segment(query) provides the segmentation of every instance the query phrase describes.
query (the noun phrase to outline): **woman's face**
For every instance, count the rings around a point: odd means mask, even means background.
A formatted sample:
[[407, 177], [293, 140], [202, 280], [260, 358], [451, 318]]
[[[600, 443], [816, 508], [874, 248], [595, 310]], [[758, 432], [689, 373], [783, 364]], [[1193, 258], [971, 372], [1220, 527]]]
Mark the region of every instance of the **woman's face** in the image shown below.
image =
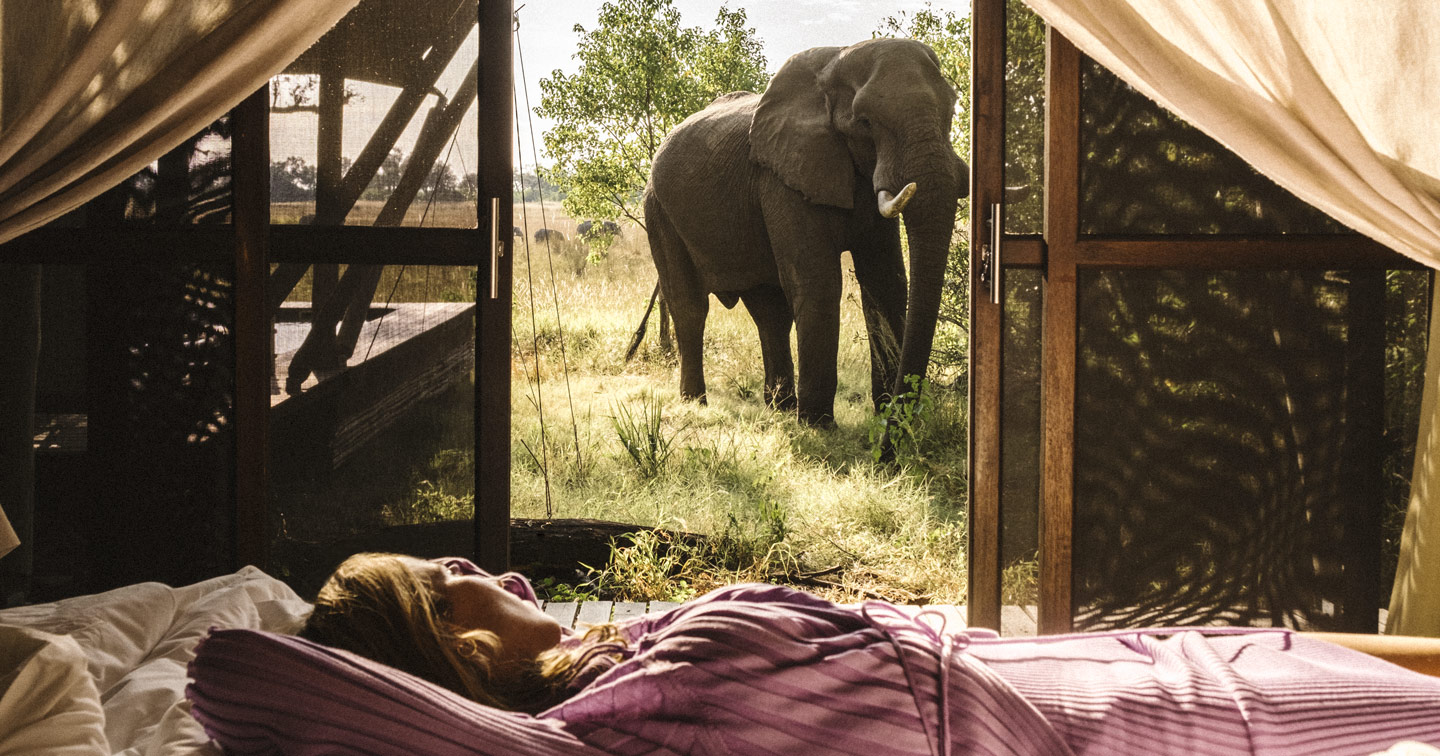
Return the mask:
[[437, 593], [444, 598], [450, 609], [448, 620], [463, 628], [489, 631], [498, 636], [508, 657], [512, 660], [529, 660], [558, 644], [561, 638], [561, 629], [558, 622], [544, 613], [535, 605], [506, 590], [503, 577], [474, 575], [451, 569], [439, 563], [413, 559], [408, 561], [419, 576], [435, 585]]

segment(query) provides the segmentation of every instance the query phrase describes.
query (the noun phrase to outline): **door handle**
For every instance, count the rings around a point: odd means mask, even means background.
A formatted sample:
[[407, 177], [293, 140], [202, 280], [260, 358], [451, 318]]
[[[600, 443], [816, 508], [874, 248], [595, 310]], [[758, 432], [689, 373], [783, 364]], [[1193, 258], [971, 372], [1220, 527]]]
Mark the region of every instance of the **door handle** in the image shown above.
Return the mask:
[[980, 257], [979, 284], [986, 289], [990, 301], [995, 304], [1001, 304], [1001, 250], [1003, 235], [1003, 204], [993, 203], [986, 221], [987, 238], [981, 243]]
[[499, 197], [491, 198], [491, 206], [490, 210], [491, 224], [490, 244], [491, 248], [490, 279], [490, 300], [498, 300], [499, 288], [498, 268], [500, 258], [503, 254], [503, 241], [500, 235], [498, 220]]
[[991, 235], [990, 286], [991, 301], [996, 304], [1001, 304], [1001, 286], [1003, 223], [1003, 204], [994, 202], [991, 206], [990, 231]]

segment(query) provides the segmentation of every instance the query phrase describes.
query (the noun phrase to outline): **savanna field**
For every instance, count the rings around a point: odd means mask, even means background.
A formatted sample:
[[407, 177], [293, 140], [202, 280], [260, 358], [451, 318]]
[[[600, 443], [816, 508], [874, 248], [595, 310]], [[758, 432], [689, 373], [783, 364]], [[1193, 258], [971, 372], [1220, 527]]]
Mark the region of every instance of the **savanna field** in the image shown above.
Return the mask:
[[[656, 281], [643, 231], [631, 223], [603, 257], [575, 238], [575, 222], [547, 203], [543, 222], [538, 205], [528, 205], [529, 250], [516, 241], [515, 273], [512, 507], [515, 517], [591, 518], [644, 525], [662, 531], [614, 554], [615, 559], [586, 589], [631, 600], [678, 599], [727, 583], [752, 580], [792, 583], [838, 601], [880, 597], [903, 603], [965, 603], [966, 418], [963, 381], [948, 387], [941, 372], [920, 417], [903, 419], [917, 443], [904, 447], [897, 464], [876, 462], [871, 437], [877, 425], [869, 395], [868, 342], [847, 255], [835, 429], [815, 430], [763, 405], [760, 347], [753, 323], [741, 305], [729, 311], [712, 298], [705, 339], [707, 405], [679, 400], [677, 357], [661, 347], [655, 313], [640, 349], [628, 364], [623, 359]], [[668, 530], [709, 536], [701, 547], [676, 546], [663, 558], [653, 548]], [[1010, 581], [1014, 600], [1025, 598], [1032, 570], [1017, 570]], [[568, 241], [546, 245], [532, 240], [540, 226], [560, 229]]]
[[[705, 335], [706, 405], [679, 400], [677, 357], [659, 342], [657, 312], [634, 359], [624, 359], [656, 281], [643, 230], [628, 222], [608, 251], [585, 245], [557, 202], [544, 207], [516, 205], [516, 225], [528, 228], [527, 243], [515, 239], [512, 375], [512, 516], [519, 518], [586, 518], [637, 525], [635, 540], [612, 548], [610, 561], [567, 581], [546, 580], [539, 588], [557, 599], [681, 600], [731, 582], [762, 581], [792, 584], [839, 602], [881, 598], [901, 603], [966, 603], [966, 410], [962, 367], [932, 366], [930, 388], [918, 414], [892, 418], [906, 438], [895, 462], [877, 462], [874, 441], [878, 428], [869, 393], [868, 341], [847, 254], [843, 261], [847, 282], [842, 312], [835, 429], [814, 429], [763, 405], [759, 339], [744, 307], [727, 310], [713, 298]], [[392, 433], [426, 440], [409, 446], [407, 461], [383, 450], [351, 461], [353, 493], [324, 499], [375, 501], [365, 525], [378, 527], [469, 516], [473, 506], [473, 457], [466, 442], [471, 418], [463, 387], [406, 418]], [[471, 269], [389, 267], [379, 286], [376, 301], [473, 301], [474, 281]], [[1007, 572], [1005, 603], [1033, 603], [1034, 563]], [[308, 500], [306, 518], [356, 523], [356, 508], [328, 512], [317, 496]], [[425, 225], [446, 225], [464, 207], [436, 205]], [[537, 244], [532, 234], [543, 226], [564, 232], [566, 241]], [[399, 466], [411, 469], [397, 478], [380, 472]], [[303, 281], [293, 298], [305, 299], [309, 281]], [[703, 536], [681, 541], [677, 532]]]

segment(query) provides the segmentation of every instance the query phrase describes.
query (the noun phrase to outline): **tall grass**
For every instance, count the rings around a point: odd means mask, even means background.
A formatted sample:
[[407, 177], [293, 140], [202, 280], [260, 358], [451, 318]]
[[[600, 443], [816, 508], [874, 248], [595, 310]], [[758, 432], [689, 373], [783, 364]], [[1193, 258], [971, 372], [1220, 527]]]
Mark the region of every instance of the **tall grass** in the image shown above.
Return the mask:
[[[834, 429], [813, 429], [764, 406], [757, 330], [743, 308], [727, 310], [712, 299], [704, 346], [708, 404], [679, 400], [677, 357], [658, 346], [655, 324], [633, 361], [622, 359], [656, 282], [642, 231], [631, 225], [603, 256], [574, 239], [575, 222], [551, 206], [544, 221], [531, 205], [527, 238], [515, 244], [512, 374], [512, 513], [518, 517], [592, 518], [636, 524], [638, 532], [581, 586], [541, 586], [560, 595], [676, 600], [737, 580], [788, 582], [841, 602], [876, 597], [911, 603], [965, 603], [967, 413], [962, 392], [941, 386], [928, 387], [929, 400], [888, 417], [904, 442], [897, 463], [877, 462], [872, 441], [877, 422], [869, 392], [869, 349], [856, 285], [846, 256]], [[473, 510], [472, 383], [465, 382], [407, 418], [416, 428], [398, 427], [326, 482], [294, 491], [280, 515], [282, 528], [299, 538], [321, 538], [356, 529], [468, 517]], [[379, 287], [377, 301], [422, 302], [473, 299], [474, 268], [389, 268]], [[1022, 565], [1006, 572], [1006, 603], [1033, 603], [1034, 565]], [[566, 234], [567, 240], [537, 243], [531, 237], [542, 224]], [[699, 533], [701, 542], [673, 539], [666, 531]], [[308, 280], [291, 298], [308, 299]]]
[[[616, 595], [664, 599], [740, 580], [785, 580], [843, 602], [873, 596], [904, 602], [965, 602], [965, 505], [966, 415], [963, 393], [936, 387], [922, 417], [907, 418], [918, 442], [897, 464], [877, 463], [872, 454], [868, 347], [856, 284], [846, 255], [835, 429], [813, 429], [763, 406], [761, 358], [755, 327], [742, 307], [727, 311], [713, 299], [704, 338], [708, 404], [679, 400], [677, 359], [657, 346], [654, 322], [638, 356], [627, 365], [622, 358], [656, 281], [641, 230], [630, 226], [602, 260], [593, 261], [580, 241], [516, 244], [515, 273], [512, 512], [522, 517], [552, 516], [595, 518], [708, 535], [706, 546], [658, 550], [648, 540], [617, 549], [614, 562], [602, 569], [597, 586]], [[575, 223], [549, 206], [546, 226], [572, 232]], [[537, 208], [531, 207], [530, 229], [539, 228]]]

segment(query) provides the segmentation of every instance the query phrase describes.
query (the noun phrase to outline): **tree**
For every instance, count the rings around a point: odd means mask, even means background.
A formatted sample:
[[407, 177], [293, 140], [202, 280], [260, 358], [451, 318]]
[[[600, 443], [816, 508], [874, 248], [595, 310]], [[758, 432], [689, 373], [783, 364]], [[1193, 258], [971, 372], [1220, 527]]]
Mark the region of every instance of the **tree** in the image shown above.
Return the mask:
[[522, 170], [514, 172], [512, 183], [513, 197], [515, 202], [563, 201], [565, 194], [562, 190], [542, 176], [538, 176], [534, 170]]
[[386, 200], [397, 189], [405, 161], [405, 156], [399, 148], [393, 148], [389, 153], [364, 191], [362, 198], [369, 200]]
[[456, 202], [465, 199], [460, 186], [460, 179], [448, 163], [437, 162], [432, 168], [423, 185], [421, 192], [421, 196], [428, 201], [445, 202]]
[[[302, 113], [319, 113], [319, 92], [320, 76], [315, 74], [283, 74], [273, 78], [270, 85], [271, 114]], [[352, 88], [347, 85], [342, 87], [342, 101], [346, 106], [352, 102], [363, 102], [365, 98]]]
[[556, 125], [544, 134], [545, 149], [556, 162], [540, 174], [567, 191], [563, 206], [572, 217], [615, 219], [625, 216], [643, 225], [638, 205], [654, 154], [665, 134], [687, 116], [699, 110], [720, 94], [743, 89], [760, 90], [767, 79], [766, 62], [753, 28], [746, 28], [745, 10], [721, 7], [713, 31], [683, 26], [672, 0], [614, 0], [603, 5], [593, 31], [577, 24], [579, 69], [574, 75], [556, 69], [548, 79], [541, 79], [542, 99], [536, 113], [554, 120]]
[[270, 195], [273, 202], [293, 202], [314, 201], [316, 186], [316, 168], [298, 157], [292, 156], [282, 161], [272, 161], [270, 173]]

